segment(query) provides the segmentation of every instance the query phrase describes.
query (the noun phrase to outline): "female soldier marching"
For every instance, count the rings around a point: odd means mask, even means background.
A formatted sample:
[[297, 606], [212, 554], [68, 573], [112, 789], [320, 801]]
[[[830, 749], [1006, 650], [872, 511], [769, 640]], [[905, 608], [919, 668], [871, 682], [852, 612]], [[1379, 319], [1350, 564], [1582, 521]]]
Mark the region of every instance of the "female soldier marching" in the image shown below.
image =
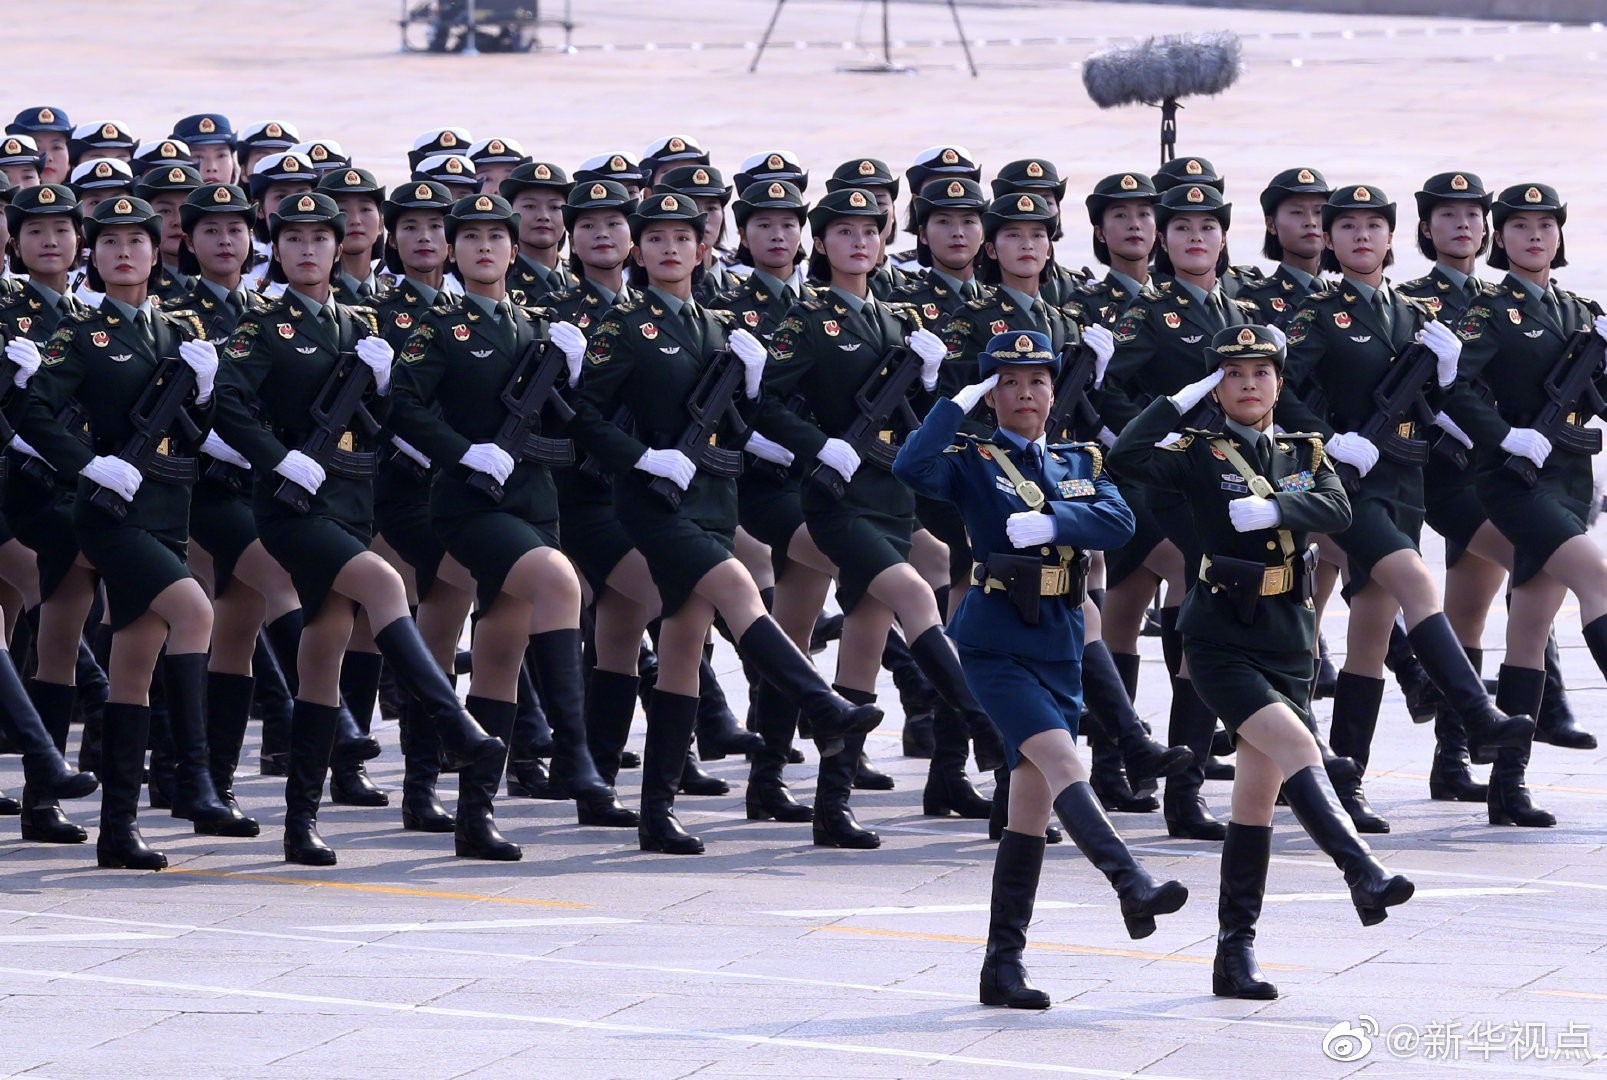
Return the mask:
[[[1008, 823], [996, 855], [987, 953], [981, 973], [981, 1003], [1039, 1010], [1050, 1006], [1049, 995], [1031, 986], [1021, 959], [1045, 851], [1044, 830], [1053, 812], [1085, 856], [1112, 882], [1130, 935], [1139, 939], [1155, 931], [1154, 916], [1178, 911], [1189, 894], [1176, 880], [1157, 885], [1136, 862], [1102, 811], [1073, 745], [1081, 706], [1082, 601], [1086, 598], [1086, 550], [1116, 548], [1132, 534], [1133, 517], [1113, 484], [1101, 474], [1101, 453], [1091, 444], [1047, 444], [1044, 428], [1061, 359], [1044, 333], [1015, 331], [994, 336], [978, 357], [980, 381], [937, 403], [894, 462], [897, 477], [929, 497], [951, 500], [961, 508], [977, 559], [973, 580], [950, 626], [968, 680], [1001, 730], [1012, 772]], [[1000, 423], [990, 438], [956, 436], [965, 414], [985, 397]]]

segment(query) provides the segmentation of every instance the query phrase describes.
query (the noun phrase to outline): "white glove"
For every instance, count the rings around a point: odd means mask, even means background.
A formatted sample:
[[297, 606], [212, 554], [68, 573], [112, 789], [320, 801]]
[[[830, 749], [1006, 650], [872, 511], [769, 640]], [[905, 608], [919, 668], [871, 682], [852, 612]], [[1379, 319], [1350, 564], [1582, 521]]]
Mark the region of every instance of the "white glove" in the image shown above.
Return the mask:
[[1205, 377], [1184, 387], [1176, 393], [1171, 395], [1171, 399], [1178, 409], [1180, 414], [1186, 414], [1207, 397], [1223, 378], [1223, 371], [1219, 368]]
[[217, 459], [247, 470], [251, 468], [250, 462], [236, 450], [228, 445], [215, 431], [209, 431], [206, 435], [201, 447], [202, 452]]
[[17, 337], [5, 345], [5, 355], [19, 368], [12, 380], [18, 388], [24, 387], [40, 367], [42, 360], [40, 352], [35, 342], [25, 338]]
[[840, 439], [832, 438], [827, 440], [817, 455], [817, 460], [837, 472], [847, 481], [851, 481], [860, 464], [859, 456], [852, 446]]
[[995, 374], [980, 382], [966, 386], [956, 393], [952, 399], [957, 404], [967, 413], [974, 409], [984, 396], [996, 386], [999, 376]]
[[42, 461], [44, 460], [37, 450], [28, 443], [19, 435], [14, 434], [9, 443], [9, 448], [17, 451], [25, 455]]
[[786, 467], [791, 466], [795, 454], [754, 430], [750, 435], [745, 445], [746, 451], [759, 459], [771, 462]]
[[1338, 433], [1324, 443], [1326, 452], [1338, 461], [1348, 464], [1356, 468], [1360, 475], [1365, 476], [1376, 465], [1379, 458], [1378, 448], [1369, 440], [1355, 433]]
[[299, 450], [290, 450], [285, 457], [273, 468], [274, 472], [303, 488], [311, 494], [315, 494], [326, 478], [325, 470], [320, 464]]
[[390, 344], [381, 337], [371, 335], [358, 340], [355, 346], [355, 351], [360, 360], [373, 372], [377, 392], [382, 395], [388, 393], [394, 352]]
[[1274, 527], [1279, 523], [1281, 516], [1277, 503], [1270, 499], [1253, 495], [1232, 500], [1229, 504], [1230, 519], [1235, 529], [1241, 532], [1251, 532]]
[[1607, 340], [1607, 315], [1604, 315], [1595, 317], [1594, 324], [1595, 333]]
[[908, 347], [921, 359], [921, 369], [920, 376], [924, 388], [929, 391], [935, 389], [941, 364], [947, 353], [947, 348], [942, 339], [930, 331], [923, 328], [915, 331], [907, 340]]
[[1287, 350], [1287, 337], [1283, 330], [1278, 326], [1273, 324], [1266, 324], [1265, 328], [1270, 333], [1279, 349], [1283, 350]]
[[565, 321], [550, 323], [549, 330], [550, 340], [564, 353], [568, 374], [568, 385], [572, 387], [578, 384], [583, 359], [588, 343], [584, 334], [577, 326]]
[[1469, 449], [1473, 449], [1473, 443], [1470, 437], [1445, 412], [1437, 412], [1434, 419], [1434, 424], [1444, 430], [1465, 447]]
[[1456, 377], [1461, 349], [1461, 339], [1443, 324], [1437, 321], [1430, 321], [1418, 333], [1416, 339], [1432, 351], [1437, 359], [1436, 380], [1440, 387], [1449, 387]]
[[1018, 549], [1052, 543], [1056, 532], [1056, 521], [1052, 515], [1036, 511], [1024, 511], [1011, 514], [1006, 523], [1006, 533], [1012, 545]]
[[505, 483], [515, 467], [515, 462], [511, 455], [493, 443], [478, 443], [470, 446], [460, 458], [460, 463], [472, 470], [489, 475], [500, 484]]
[[196, 402], [202, 405], [212, 397], [219, 362], [217, 352], [214, 344], [204, 341], [193, 340], [183, 342], [178, 348], [180, 359], [193, 371], [197, 385]]
[[1095, 324], [1082, 329], [1082, 338], [1095, 353], [1095, 364], [1093, 384], [1095, 388], [1101, 387], [1115, 350], [1115, 339], [1110, 330], [1103, 325]]
[[125, 500], [131, 502], [141, 485], [143, 477], [139, 469], [118, 457], [112, 456], [96, 456], [80, 472], [84, 476], [100, 486], [110, 489]]
[[765, 365], [768, 355], [764, 345], [746, 330], [738, 329], [730, 334], [726, 344], [742, 363], [744, 368], [744, 391], [747, 398], [756, 399], [759, 395]]
[[390, 438], [393, 445], [405, 456], [411, 459], [422, 468], [427, 470], [432, 467], [431, 459], [409, 443], [397, 436], [393, 435]]
[[1118, 440], [1118, 436], [1112, 430], [1105, 426], [1102, 426], [1097, 434], [1097, 441], [1107, 449], [1113, 448]]
[[668, 450], [648, 449], [635, 464], [635, 468], [657, 477], [668, 479], [683, 491], [688, 489], [696, 474], [696, 466], [683, 452], [673, 448]]
[[1500, 444], [1500, 448], [1510, 454], [1527, 458], [1538, 468], [1543, 467], [1552, 449], [1550, 440], [1540, 432], [1529, 428], [1512, 428]]

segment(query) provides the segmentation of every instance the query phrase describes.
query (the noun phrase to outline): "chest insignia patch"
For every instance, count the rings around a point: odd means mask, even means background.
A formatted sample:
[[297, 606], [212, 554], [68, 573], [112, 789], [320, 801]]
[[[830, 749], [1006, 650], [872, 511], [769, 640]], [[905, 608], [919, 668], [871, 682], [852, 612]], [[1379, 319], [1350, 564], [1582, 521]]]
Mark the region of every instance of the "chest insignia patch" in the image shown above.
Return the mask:
[[1274, 311], [1282, 312], [1287, 309], [1287, 302], [1280, 297], [1271, 297], [1270, 304]]
[[1336, 327], [1342, 330], [1348, 329], [1352, 323], [1352, 316], [1347, 312], [1338, 312], [1333, 314], [1333, 320]]
[[1513, 308], [1507, 308], [1507, 314], [1513, 325], [1521, 325], [1523, 317], [1520, 310]]
[[454, 326], [452, 332], [455, 339], [461, 342], [469, 340], [471, 332], [469, 327], [465, 324], [459, 324]]
[[288, 323], [280, 323], [275, 326], [280, 337], [286, 340], [292, 339], [295, 335], [295, 330], [294, 326]]
[[760, 322], [760, 314], [756, 311], [748, 311], [744, 313], [744, 322], [750, 327], [757, 327]]
[[1005, 320], [994, 320], [990, 325], [990, 332], [995, 335], [1008, 332], [1009, 327]]
[[109, 335], [103, 331], [96, 331], [91, 333], [91, 339], [94, 345], [101, 348], [106, 348], [109, 344]]
[[652, 322], [642, 323], [640, 331], [645, 340], [655, 340], [659, 333], [658, 328]]
[[936, 320], [940, 315], [940, 310], [936, 304], [928, 302], [923, 304], [922, 311], [924, 317], [929, 320]]
[[398, 312], [394, 321], [397, 327], [403, 329], [409, 329], [413, 324], [413, 318], [408, 312]]
[[837, 337], [840, 333], [840, 323], [836, 320], [824, 320], [822, 324], [823, 332], [830, 337]]
[[1180, 314], [1173, 312], [1163, 313], [1163, 321], [1168, 328], [1175, 330], [1180, 328], [1182, 320]]

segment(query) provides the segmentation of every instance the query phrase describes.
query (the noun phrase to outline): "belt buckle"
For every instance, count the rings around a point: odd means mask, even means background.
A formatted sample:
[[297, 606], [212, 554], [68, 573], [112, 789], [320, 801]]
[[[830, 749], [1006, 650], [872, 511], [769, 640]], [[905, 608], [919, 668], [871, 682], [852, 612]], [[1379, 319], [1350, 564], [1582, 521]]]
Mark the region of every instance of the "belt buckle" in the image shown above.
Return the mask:
[[155, 451], [158, 456], [169, 456], [171, 452], [169, 437], [164, 436], [158, 444]]
[[717, 447], [718, 445], [718, 433], [712, 433], [708, 436], [707, 445]]
[[877, 433], [877, 439], [882, 442], [890, 445], [893, 443], [894, 433], [892, 430], [882, 430]]
[[347, 452], [353, 452], [355, 447], [355, 442], [353, 433], [349, 430], [342, 433], [337, 445], [339, 450]]
[[1585, 426], [1581, 420], [1580, 415], [1577, 411], [1568, 413], [1565, 422], [1571, 426]]
[[1408, 421], [1398, 425], [1397, 430], [1397, 435], [1402, 438], [1407, 439], [1414, 439], [1416, 436], [1416, 426], [1414, 421]]
[[1260, 595], [1267, 596], [1280, 595], [1290, 590], [1292, 586], [1292, 570], [1288, 562], [1275, 567], [1267, 567], [1264, 572]]
[[1067, 568], [1061, 564], [1057, 566], [1045, 566], [1041, 568], [1040, 587], [1040, 594], [1046, 596], [1057, 596], [1064, 595], [1068, 591]]

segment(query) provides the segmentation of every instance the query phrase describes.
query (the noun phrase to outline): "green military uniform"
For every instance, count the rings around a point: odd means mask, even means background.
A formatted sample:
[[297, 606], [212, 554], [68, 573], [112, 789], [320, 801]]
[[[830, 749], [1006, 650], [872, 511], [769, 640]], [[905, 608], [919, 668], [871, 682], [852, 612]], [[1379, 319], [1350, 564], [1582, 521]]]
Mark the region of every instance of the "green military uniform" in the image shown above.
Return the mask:
[[[510, 271], [507, 282], [509, 289], [521, 292], [531, 304], [541, 301], [550, 293], [571, 289], [578, 283], [577, 279], [561, 262], [550, 269], [520, 253]], [[518, 166], [499, 186], [498, 193], [511, 203], [521, 191], [537, 188], [551, 188], [567, 197], [575, 185], [563, 169], [549, 162], [533, 161]]]
[[1286, 326], [1292, 319], [1298, 303], [1314, 292], [1323, 290], [1327, 285], [1319, 278], [1306, 278], [1281, 262], [1271, 274], [1249, 282], [1242, 276], [1235, 298], [1255, 305], [1257, 322], [1268, 325]]

